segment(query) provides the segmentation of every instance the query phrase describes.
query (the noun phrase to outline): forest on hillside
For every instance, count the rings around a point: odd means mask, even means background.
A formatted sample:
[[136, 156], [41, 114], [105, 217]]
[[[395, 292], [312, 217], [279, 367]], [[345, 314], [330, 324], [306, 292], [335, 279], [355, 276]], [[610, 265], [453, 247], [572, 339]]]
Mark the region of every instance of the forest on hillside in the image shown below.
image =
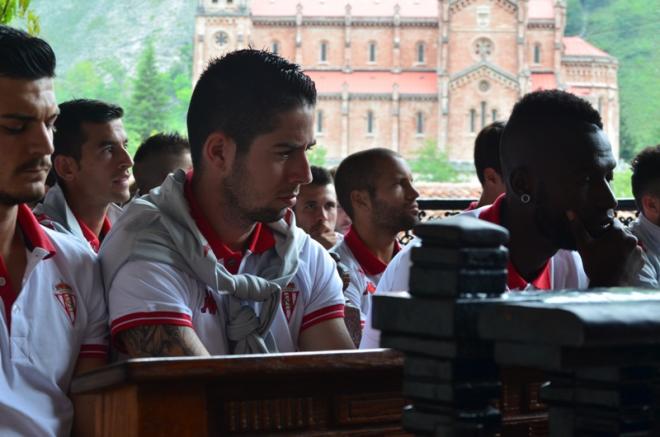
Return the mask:
[[[185, 132], [185, 115], [191, 91], [192, 41], [196, 0], [95, 0], [91, 2], [84, 0], [32, 0], [31, 7], [39, 18], [40, 34], [52, 44], [58, 56], [58, 101], [81, 97], [105, 99], [122, 105], [127, 111], [126, 121], [133, 150], [143, 138], [154, 131], [169, 130]], [[628, 160], [643, 147], [657, 142], [660, 137], [660, 88], [658, 84], [660, 65], [656, 33], [660, 23], [660, 10], [656, 2], [645, 0], [568, 0], [568, 14], [567, 35], [579, 35], [618, 58], [621, 114], [621, 155]]]

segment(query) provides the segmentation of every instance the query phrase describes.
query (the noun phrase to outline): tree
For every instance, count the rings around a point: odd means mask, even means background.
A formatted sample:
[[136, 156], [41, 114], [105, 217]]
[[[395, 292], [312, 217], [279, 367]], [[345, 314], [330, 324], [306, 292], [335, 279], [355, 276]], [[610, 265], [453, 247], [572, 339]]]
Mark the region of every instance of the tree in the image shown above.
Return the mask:
[[38, 17], [30, 7], [31, 0], [0, 0], [0, 24], [8, 24], [17, 18], [24, 21], [27, 29], [30, 34], [38, 34], [40, 31], [40, 25]]
[[326, 161], [327, 149], [319, 145], [315, 145], [307, 154], [307, 157], [310, 165], [320, 166], [324, 166]]
[[457, 172], [450, 164], [445, 153], [441, 152], [434, 141], [428, 141], [420, 150], [417, 157], [411, 161], [411, 170], [416, 175], [418, 180], [423, 181], [444, 182], [455, 181], [457, 177]]
[[155, 51], [152, 41], [148, 41], [144, 50], [138, 60], [136, 77], [133, 83], [133, 91], [126, 115], [126, 122], [133, 140], [140, 142], [157, 132], [165, 130], [168, 111], [169, 101], [164, 77], [159, 72], [156, 66]]

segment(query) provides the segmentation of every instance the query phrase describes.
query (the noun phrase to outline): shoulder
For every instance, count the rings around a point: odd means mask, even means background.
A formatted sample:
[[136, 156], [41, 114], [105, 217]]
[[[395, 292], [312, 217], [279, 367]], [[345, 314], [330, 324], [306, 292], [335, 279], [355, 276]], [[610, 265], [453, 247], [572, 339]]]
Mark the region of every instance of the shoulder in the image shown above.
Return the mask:
[[376, 293], [383, 291], [393, 291], [408, 290], [409, 273], [411, 265], [411, 251], [413, 247], [417, 247], [421, 245], [421, 240], [418, 238], [414, 238], [403, 248], [399, 252], [389, 263], [378, 284]]
[[59, 259], [64, 259], [70, 263], [77, 262], [94, 264], [96, 260], [96, 256], [86, 243], [82, 242], [78, 238], [67, 233], [63, 233], [43, 225], [41, 225], [46, 234], [56, 250], [56, 254], [54, 258]]

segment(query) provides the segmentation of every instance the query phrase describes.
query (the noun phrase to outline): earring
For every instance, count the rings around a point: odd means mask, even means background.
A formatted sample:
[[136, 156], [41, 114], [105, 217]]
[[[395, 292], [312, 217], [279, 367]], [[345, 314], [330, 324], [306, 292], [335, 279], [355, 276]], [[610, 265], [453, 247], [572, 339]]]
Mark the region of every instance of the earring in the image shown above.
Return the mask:
[[525, 193], [520, 196], [520, 199], [523, 204], [527, 204], [531, 201], [531, 197], [529, 194]]

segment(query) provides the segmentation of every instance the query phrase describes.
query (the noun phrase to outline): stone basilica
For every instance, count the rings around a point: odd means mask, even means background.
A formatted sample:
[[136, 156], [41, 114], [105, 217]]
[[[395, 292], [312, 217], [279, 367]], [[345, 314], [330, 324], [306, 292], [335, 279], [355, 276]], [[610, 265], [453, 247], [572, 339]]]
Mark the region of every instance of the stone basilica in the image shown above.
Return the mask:
[[193, 75], [197, 79], [209, 60], [230, 51], [248, 47], [268, 49], [302, 65], [315, 82], [319, 95], [315, 124], [317, 143], [326, 148], [328, 161], [332, 163], [355, 151], [378, 146], [393, 148], [407, 157], [413, 157], [419, 148], [430, 142], [437, 145], [453, 162], [472, 161], [473, 141], [481, 127], [495, 120], [505, 120], [515, 102], [525, 93], [540, 89], [561, 88], [583, 97], [599, 110], [616, 157], [619, 149], [619, 106], [616, 59], [578, 37], [565, 37], [566, 3], [562, 0], [200, 0], [196, 22]]

